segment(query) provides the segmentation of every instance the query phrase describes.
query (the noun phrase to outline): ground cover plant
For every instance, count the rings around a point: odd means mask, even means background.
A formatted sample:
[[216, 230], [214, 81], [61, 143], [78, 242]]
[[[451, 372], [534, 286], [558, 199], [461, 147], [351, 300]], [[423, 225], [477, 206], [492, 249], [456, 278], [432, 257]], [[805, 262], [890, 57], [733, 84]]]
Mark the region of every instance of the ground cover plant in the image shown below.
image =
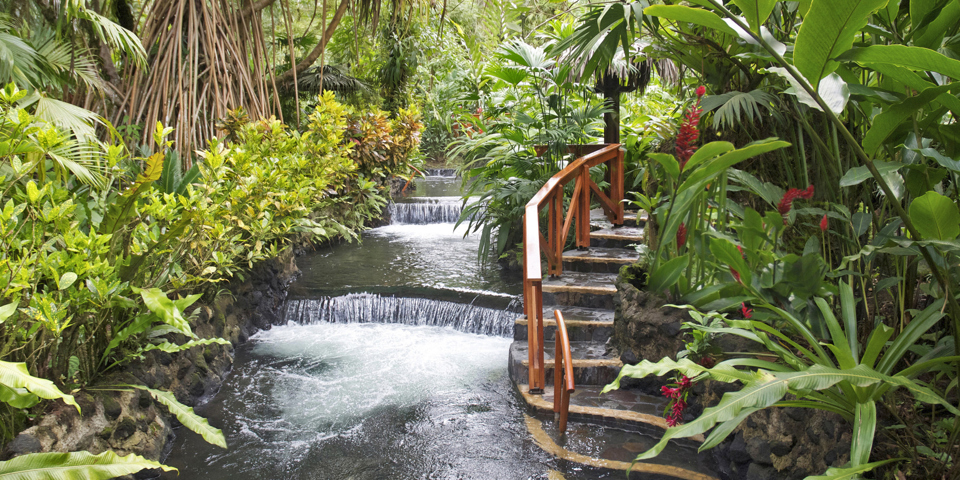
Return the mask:
[[[397, 122], [396, 137], [388, 136], [390, 159], [361, 161], [357, 148], [373, 143], [372, 139], [348, 137], [348, 112], [328, 94], [322, 97], [311, 117], [310, 127], [302, 134], [273, 119], [246, 123], [231, 133], [233, 140], [213, 141], [186, 173], [167, 139], [172, 130], [157, 124], [147, 156], [131, 158], [122, 144], [81, 143], [16, 103], [27, 93], [10, 83], [0, 94], [3, 154], [0, 228], [2, 247], [0, 286], [0, 354], [3, 370], [0, 386], [6, 437], [14, 435], [26, 412], [42, 399], [61, 399], [76, 406], [72, 396], [61, 392], [95, 384], [100, 376], [155, 349], [170, 353], [227, 340], [198, 338], [191, 330], [191, 306], [205, 294], [214, 296], [225, 282], [241, 278], [254, 263], [274, 256], [298, 235], [308, 235], [314, 242], [339, 237], [353, 238], [385, 205], [384, 187], [361, 174], [359, 168], [386, 169], [398, 175], [417, 145], [419, 126], [415, 113], [408, 113]], [[62, 463], [92, 478], [107, 478], [159, 465], [142, 459], [76, 455], [67, 457], [49, 455], [3, 463], [0, 470], [7, 472]], [[213, 443], [226, 446], [222, 434], [166, 392], [145, 389], [184, 423]], [[97, 168], [86, 178], [59, 168], [82, 161]], [[178, 336], [187, 340], [179, 345], [170, 340]]]

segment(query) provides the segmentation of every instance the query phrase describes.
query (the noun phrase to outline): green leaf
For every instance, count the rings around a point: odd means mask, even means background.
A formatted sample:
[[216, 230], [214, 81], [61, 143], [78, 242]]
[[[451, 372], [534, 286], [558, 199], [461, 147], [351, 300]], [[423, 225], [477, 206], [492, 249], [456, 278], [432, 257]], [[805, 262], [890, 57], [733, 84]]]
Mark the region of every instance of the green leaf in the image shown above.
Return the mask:
[[[164, 322], [177, 328], [183, 333], [192, 338], [197, 338], [195, 334], [193, 333], [188, 321], [183, 317], [178, 304], [170, 300], [164, 292], [158, 288], [144, 289], [140, 289], [136, 287], [131, 287], [135, 292], [140, 294], [149, 310], [155, 314]], [[189, 296], [195, 301], [200, 295]], [[194, 302], [190, 301], [187, 305]]]
[[0, 307], [0, 325], [9, 318], [16, 313], [18, 305], [17, 303], [11, 303]]
[[710, 250], [716, 258], [716, 260], [727, 265], [738, 273], [742, 282], [747, 285], [751, 284], [752, 273], [735, 244], [723, 238], [717, 238], [710, 242]]
[[39, 191], [35, 182], [31, 180], [27, 183], [26, 188], [26, 192], [28, 197], [29, 203], [36, 204], [40, 196], [40, 191]]
[[960, 78], [960, 61], [951, 58], [926, 48], [900, 45], [874, 45], [850, 50], [838, 57], [837, 61], [852, 61], [864, 64], [877, 63], [903, 66], [915, 70], [937, 72], [954, 79]]
[[[872, 175], [866, 166], [852, 167], [844, 174], [839, 183], [841, 187], [847, 187], [857, 185], [868, 179], [872, 178]], [[887, 162], [875, 161], [874, 165], [882, 176], [890, 172], [894, 172], [905, 166], [901, 163], [895, 162]]]
[[710, 28], [732, 36], [737, 36], [737, 33], [722, 20], [720, 16], [711, 11], [692, 7], [677, 5], [654, 5], [644, 9], [644, 14], [676, 21], [692, 23]]
[[813, 476], [809, 476], [804, 480], [853, 480], [859, 478], [863, 478], [859, 475], [870, 471], [880, 466], [893, 462], [904, 460], [900, 458], [894, 458], [870, 463], [852, 467], [832, 467], [828, 468], [824, 475]]
[[876, 426], [876, 403], [872, 401], [856, 403], [850, 457], [850, 465], [855, 466], [862, 465], [868, 463], [873, 444]]
[[95, 456], [87, 451], [66, 453], [38, 453], [24, 455], [5, 462], [0, 462], [0, 480], [38, 480], [45, 479], [68, 480], [80, 479], [91, 480], [107, 480], [117, 477], [134, 474], [145, 469], [161, 469], [165, 471], [177, 471], [176, 469], [133, 454], [121, 457], [112, 451], [107, 451]]
[[734, 2], [740, 9], [747, 21], [751, 29], [756, 33], [760, 33], [760, 27], [768, 18], [778, 0], [734, 0]]
[[846, 1], [814, 1], [805, 16], [796, 38], [794, 57], [797, 70], [809, 81], [816, 91], [821, 80], [836, 69], [839, 64], [832, 59], [851, 48], [856, 34], [864, 27], [873, 12], [887, 4], [887, 0], [850, 0]]
[[684, 168], [685, 171], [690, 171], [698, 165], [735, 149], [735, 147], [732, 143], [720, 141], [711, 142], [698, 149], [689, 159]]
[[660, 164], [675, 182], [678, 181], [680, 174], [680, 169], [678, 161], [673, 155], [661, 153], [648, 153], [648, 158], [653, 160]]
[[13, 389], [23, 388], [41, 398], [48, 399], [62, 399], [66, 404], [75, 406], [79, 413], [80, 407], [75, 401], [73, 396], [65, 394], [58, 389], [51, 381], [44, 379], [31, 376], [28, 371], [25, 363], [13, 363], [0, 360], [0, 384]]
[[928, 88], [917, 95], [906, 99], [899, 103], [889, 106], [880, 114], [875, 117], [872, 126], [867, 132], [862, 142], [865, 152], [873, 156], [886, 139], [903, 123], [911, 118], [919, 109], [924, 108], [944, 93], [960, 91], [960, 81], [946, 85]]
[[919, 232], [925, 239], [950, 240], [960, 237], [960, 211], [954, 201], [934, 191], [928, 191], [927, 193], [911, 202], [909, 209], [910, 216]]
[[58, 282], [58, 289], [63, 290], [69, 288], [76, 281], [78, 277], [76, 273], [72, 272], [68, 272], [63, 274], [60, 278]]
[[665, 290], [671, 287], [679, 280], [680, 276], [689, 263], [689, 258], [686, 254], [672, 259], [662, 264], [654, 271], [650, 273], [647, 285], [649, 291], [659, 294]]
[[217, 344], [230, 345], [230, 342], [222, 338], [208, 338], [210, 339], [192, 340], [181, 345], [174, 344], [169, 342], [163, 342], [159, 344], [150, 344], [143, 348], [142, 352], [145, 352], [153, 350], [160, 350], [169, 353], [175, 353], [189, 349], [194, 347], [212, 344]]
[[199, 434], [208, 442], [226, 449], [227, 447], [224, 435], [221, 430], [210, 426], [207, 420], [194, 413], [194, 409], [183, 404], [176, 400], [172, 393], [153, 389], [144, 386], [134, 385], [128, 385], [128, 386], [149, 392], [153, 398], [166, 406], [177, 418], [185, 427]]
[[10, 388], [0, 383], [0, 401], [8, 404], [15, 408], [22, 409], [29, 408], [35, 405], [40, 401], [39, 397], [22, 388]]

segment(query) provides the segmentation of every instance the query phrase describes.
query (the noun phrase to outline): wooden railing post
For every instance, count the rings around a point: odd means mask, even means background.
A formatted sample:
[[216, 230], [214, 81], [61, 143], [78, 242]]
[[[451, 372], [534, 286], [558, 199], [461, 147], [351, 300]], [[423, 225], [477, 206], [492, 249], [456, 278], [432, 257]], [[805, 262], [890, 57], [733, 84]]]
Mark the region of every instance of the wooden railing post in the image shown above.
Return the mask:
[[617, 207], [615, 210], [615, 220], [611, 222], [615, 225], [623, 225], [624, 221], [624, 209], [623, 200], [625, 195], [624, 176], [624, 149], [618, 149], [616, 158], [612, 161], [609, 170], [611, 172], [610, 185], [610, 197]]
[[554, 311], [557, 324], [557, 330], [555, 338], [554, 371], [554, 403], [553, 408], [554, 412], [559, 413], [559, 429], [561, 433], [565, 433], [569, 408], [570, 395], [575, 389], [572, 365], [572, 355], [568, 336], [562, 314], [558, 309]]
[[576, 221], [577, 228], [576, 239], [578, 248], [589, 248], [590, 244], [590, 189], [589, 184], [590, 180], [589, 167], [585, 165], [580, 169], [580, 173], [577, 179], [578, 182], [582, 182], [583, 187], [580, 191], [581, 196], [577, 204], [578, 209]]

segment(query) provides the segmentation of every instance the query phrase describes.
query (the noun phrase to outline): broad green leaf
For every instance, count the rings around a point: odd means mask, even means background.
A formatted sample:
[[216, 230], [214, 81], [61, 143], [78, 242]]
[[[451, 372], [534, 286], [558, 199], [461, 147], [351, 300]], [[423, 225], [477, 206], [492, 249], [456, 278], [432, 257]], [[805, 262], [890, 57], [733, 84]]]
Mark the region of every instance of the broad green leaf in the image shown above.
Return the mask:
[[737, 32], [728, 26], [718, 15], [711, 11], [703, 9], [677, 5], [654, 5], [644, 9], [644, 14], [676, 21], [681, 22], [693, 23], [699, 25], [710, 28], [729, 35], [737, 36]]
[[39, 397], [31, 393], [24, 388], [10, 388], [0, 383], [0, 401], [8, 404], [17, 409], [23, 409], [32, 407], [40, 401]]
[[[960, 2], [950, 0], [942, 9], [933, 21], [927, 23], [921, 26], [915, 26], [916, 31], [913, 37], [913, 45], [930, 49], [937, 50], [941, 48], [945, 35], [949, 29], [955, 26], [960, 18]], [[910, 4], [924, 3], [915, 1]], [[920, 20], [914, 17], [915, 21]]]
[[913, 200], [909, 208], [910, 216], [919, 232], [925, 239], [950, 240], [960, 237], [960, 211], [954, 201], [932, 190], [922, 196]]
[[678, 181], [680, 173], [680, 169], [678, 161], [673, 155], [662, 153], [651, 153], [647, 157], [660, 164], [675, 182]]
[[834, 353], [841, 368], [852, 368], [856, 366], [857, 362], [850, 350], [846, 333], [844, 332], [832, 311], [831, 307], [823, 298], [815, 297], [814, 300], [822, 314], [831, 336], [833, 349], [831, 349]]
[[62, 399], [66, 404], [75, 406], [79, 413], [80, 407], [75, 401], [73, 396], [65, 394], [58, 389], [51, 381], [44, 379], [35, 377], [29, 374], [25, 363], [13, 363], [0, 360], [0, 384], [7, 386], [9, 388], [16, 389], [23, 388], [39, 397], [46, 399]]
[[137, 385], [127, 385], [130, 387], [148, 391], [152, 397], [167, 407], [185, 427], [199, 434], [208, 442], [223, 448], [227, 448], [225, 438], [221, 430], [210, 426], [207, 420], [194, 413], [194, 409], [183, 404], [176, 400], [172, 393]]
[[832, 467], [828, 468], [824, 475], [809, 476], [804, 480], [853, 480], [861, 478], [861, 474], [868, 472], [880, 466], [893, 462], [903, 460], [900, 458], [894, 458], [860, 465], [852, 467]]
[[63, 290], [69, 288], [76, 281], [78, 277], [76, 273], [72, 272], [65, 272], [60, 278], [58, 282], [58, 289]]
[[761, 409], [773, 405], [791, 391], [803, 391], [822, 390], [844, 381], [857, 386], [866, 386], [876, 384], [888, 377], [861, 365], [853, 369], [841, 370], [816, 364], [805, 371], [785, 373], [775, 372], [760, 372], [757, 380], [739, 391], [724, 394], [718, 405], [708, 408], [695, 420], [686, 424], [667, 429], [659, 442], [653, 447], [637, 456], [638, 461], [655, 457], [665, 448], [671, 439], [687, 437], [704, 433], [720, 423], [737, 420], [744, 409], [753, 408]]
[[193, 333], [188, 321], [182, 315], [182, 313], [175, 302], [171, 301], [163, 291], [158, 288], [144, 289], [140, 289], [136, 287], [131, 287], [135, 292], [140, 294], [149, 310], [158, 316], [163, 322], [171, 325], [177, 328], [186, 335], [192, 338], [197, 338], [195, 334]]
[[901, 333], [893, 341], [884, 353], [882, 358], [877, 364], [876, 370], [885, 374], [890, 374], [903, 357], [927, 331], [943, 318], [944, 314], [941, 310], [945, 301], [941, 299], [931, 304], [919, 314], [915, 315], [913, 319]]
[[[847, 187], [857, 185], [873, 177], [865, 165], [849, 169], [840, 180], [839, 185], [842, 187]], [[901, 163], [895, 162], [884, 162], [878, 161], [873, 163], [882, 176], [883, 175], [890, 172], [894, 172], [905, 166]]]
[[[884, 75], [887, 79], [892, 79], [916, 91], [922, 91], [937, 86], [910, 69], [898, 65], [877, 63], [867, 63], [866, 65]], [[936, 101], [956, 114], [960, 115], [960, 99], [949, 93], [944, 93], [936, 98]]]
[[884, 142], [903, 122], [907, 121], [920, 109], [926, 107], [933, 101], [946, 92], [955, 92], [960, 91], [960, 81], [943, 86], [932, 87], [922, 91], [918, 95], [910, 97], [897, 104], [892, 105], [875, 117], [872, 126], [867, 132], [862, 142], [865, 151], [870, 155], [874, 155]]
[[112, 451], [107, 451], [95, 456], [87, 451], [65, 453], [38, 453], [24, 455], [5, 462], [0, 462], [0, 480], [39, 480], [43, 479], [56, 480], [107, 480], [117, 477], [134, 474], [145, 469], [161, 469], [165, 471], [177, 471], [176, 469], [133, 454], [121, 457]]
[[732, 143], [720, 141], [711, 142], [698, 149], [689, 159], [684, 168], [685, 171], [690, 171], [700, 164], [706, 161], [735, 149], [735, 147]]
[[734, 0], [734, 2], [740, 9], [747, 21], [750, 27], [755, 33], [759, 33], [761, 25], [766, 22], [774, 7], [778, 0]]
[[112, 338], [104, 352], [100, 362], [105, 361], [109, 356], [111, 352], [125, 340], [130, 337], [146, 331], [155, 321], [159, 320], [158, 316], [148, 314], [137, 317], [129, 324], [123, 328]]
[[16, 303], [11, 303], [0, 307], [0, 325], [9, 318], [16, 313], [18, 304]]
[[710, 242], [710, 250], [719, 262], [727, 265], [738, 273], [742, 283], [750, 286], [752, 273], [736, 246], [727, 239], [718, 238]]
[[845, 282], [841, 282], [839, 287], [841, 302], [841, 313], [843, 321], [845, 334], [849, 347], [849, 351], [857, 363], [859, 363], [859, 356], [858, 327], [856, 308], [856, 301], [853, 292], [852, 284]]
[[794, 53], [796, 68], [810, 83], [817, 90], [821, 80], [836, 69], [839, 64], [832, 59], [851, 48], [856, 34], [865, 26], [871, 14], [886, 4], [888, 0], [850, 0], [846, 1], [814, 1], [806, 15], [797, 35]]
[[[830, 111], [838, 115], [842, 113], [849, 99], [850, 93], [849, 88], [844, 80], [835, 73], [831, 73], [820, 81], [817, 93], [825, 102]], [[795, 95], [798, 101], [815, 109], [822, 111], [820, 104], [803, 88], [801, 80], [782, 67], [773, 67], [766, 69], [783, 77], [792, 86], [784, 92]], [[801, 73], [801, 79], [806, 79]]]
[[960, 78], [960, 60], [956, 60], [929, 49], [918, 47], [899, 45], [876, 45], [868, 47], [856, 48], [848, 51], [836, 59], [840, 61], [852, 61], [864, 64], [884, 64], [897, 65], [916, 70], [937, 72], [954, 79]]
[[857, 403], [855, 410], [855, 417], [854, 421], [850, 455], [850, 465], [855, 466], [862, 465], [868, 463], [873, 444], [876, 427], [876, 403], [872, 401]]
[[31, 204], [36, 204], [40, 196], [40, 192], [37, 187], [36, 183], [30, 179], [26, 186], [26, 192], [29, 200]]
[[683, 255], [672, 259], [658, 266], [656, 270], [650, 273], [647, 285], [648, 290], [658, 294], [671, 287], [678, 281], [683, 271], [687, 266], [689, 262], [689, 256]]
[[211, 339], [192, 340], [180, 345], [175, 344], [168, 342], [163, 342], [159, 344], [151, 344], [144, 347], [142, 351], [145, 352], [153, 350], [160, 350], [169, 353], [174, 353], [190, 349], [194, 347], [212, 344], [217, 344], [230, 345], [230, 342], [222, 338], [209, 338]]

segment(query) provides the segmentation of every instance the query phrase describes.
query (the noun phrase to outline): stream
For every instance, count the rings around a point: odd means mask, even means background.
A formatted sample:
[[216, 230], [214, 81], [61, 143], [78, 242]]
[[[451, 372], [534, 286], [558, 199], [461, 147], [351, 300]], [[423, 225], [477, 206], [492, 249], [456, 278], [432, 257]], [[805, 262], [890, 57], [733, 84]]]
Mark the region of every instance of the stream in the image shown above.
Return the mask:
[[[442, 170], [416, 184], [416, 193], [389, 208], [393, 223], [363, 233], [363, 242], [337, 245], [296, 259], [303, 274], [290, 288], [283, 325], [259, 333], [237, 348], [234, 368], [215, 397], [195, 410], [225, 432], [229, 450], [205, 443], [198, 435], [180, 428], [166, 464], [179, 469], [179, 475], [165, 474], [163, 478], [196, 479], [431, 479], [624, 478], [623, 472], [600, 472], [553, 458], [533, 443], [524, 423], [525, 406], [507, 376], [507, 353], [519, 307], [520, 280], [477, 262], [478, 239], [453, 228], [461, 204], [451, 198], [459, 193], [459, 179]], [[555, 469], [565, 477], [550, 476]]]

